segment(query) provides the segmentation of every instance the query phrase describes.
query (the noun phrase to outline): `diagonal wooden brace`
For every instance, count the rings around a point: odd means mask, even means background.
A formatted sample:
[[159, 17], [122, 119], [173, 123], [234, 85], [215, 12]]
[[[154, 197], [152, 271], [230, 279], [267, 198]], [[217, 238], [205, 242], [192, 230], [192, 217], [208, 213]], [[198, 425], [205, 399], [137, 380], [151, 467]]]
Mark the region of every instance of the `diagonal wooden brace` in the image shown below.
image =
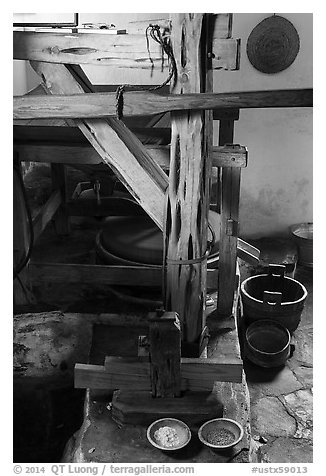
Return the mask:
[[[163, 220], [163, 208], [165, 191], [168, 185], [168, 180], [166, 175], [148, 153], [146, 149], [132, 132], [120, 120], [113, 118], [103, 119], [75, 120], [76, 124], [101, 157], [104, 163], [110, 166], [122, 182], [138, 202], [161, 228]], [[50, 94], [77, 94], [85, 91], [67, 68], [63, 65], [58, 64], [36, 63], [32, 62], [32, 67], [43, 79]]]

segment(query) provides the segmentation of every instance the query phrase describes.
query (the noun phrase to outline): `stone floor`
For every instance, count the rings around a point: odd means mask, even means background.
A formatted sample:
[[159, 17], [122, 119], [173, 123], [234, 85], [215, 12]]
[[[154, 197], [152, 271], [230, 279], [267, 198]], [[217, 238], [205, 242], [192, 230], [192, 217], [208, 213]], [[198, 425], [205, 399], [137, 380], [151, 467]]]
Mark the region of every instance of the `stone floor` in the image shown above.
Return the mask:
[[257, 462], [268, 463], [309, 463], [313, 461], [312, 427], [313, 409], [313, 295], [312, 270], [298, 266], [294, 277], [306, 287], [308, 295], [299, 327], [292, 336], [292, 355], [282, 369], [261, 369], [245, 360], [245, 369], [250, 396], [251, 406], [251, 430], [253, 441], [253, 455]]

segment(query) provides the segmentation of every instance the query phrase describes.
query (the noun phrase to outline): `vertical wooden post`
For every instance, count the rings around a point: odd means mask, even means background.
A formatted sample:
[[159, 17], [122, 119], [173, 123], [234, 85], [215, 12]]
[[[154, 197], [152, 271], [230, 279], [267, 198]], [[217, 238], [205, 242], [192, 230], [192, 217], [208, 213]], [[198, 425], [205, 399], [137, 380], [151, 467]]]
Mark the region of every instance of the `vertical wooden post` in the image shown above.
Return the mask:
[[53, 190], [60, 190], [61, 194], [62, 200], [61, 204], [55, 215], [54, 219], [56, 231], [58, 235], [65, 235], [69, 234], [69, 217], [65, 208], [65, 204], [67, 199], [66, 184], [66, 169], [64, 164], [60, 164], [52, 163], [51, 168], [52, 186]]
[[[218, 312], [222, 315], [231, 315], [233, 307], [234, 295], [236, 287], [236, 271], [237, 249], [239, 209], [240, 182], [241, 168], [224, 167], [221, 172], [221, 227], [220, 242], [219, 265], [218, 292]], [[232, 144], [234, 133], [234, 120], [220, 120], [219, 145]]]
[[[30, 237], [29, 233], [26, 208], [23, 193], [21, 186], [22, 177], [21, 168], [18, 159], [18, 154], [14, 151], [14, 164], [15, 168], [13, 178], [13, 259], [14, 269], [17, 268], [26, 255], [28, 250]], [[33, 296], [30, 289], [28, 281], [28, 274], [25, 267], [14, 280], [13, 287], [14, 307], [27, 305], [33, 302]]]
[[[209, 198], [209, 184], [211, 169], [211, 157], [209, 153], [211, 135], [207, 128], [208, 114], [196, 111], [171, 113], [171, 149], [169, 183], [164, 234], [165, 251], [164, 256], [166, 267], [164, 287], [165, 310], [177, 312], [181, 321], [182, 339], [187, 343], [198, 343], [205, 324], [206, 277], [207, 263], [205, 255], [207, 250], [207, 233]], [[171, 40], [177, 69], [177, 80], [171, 92], [177, 94], [203, 92], [206, 88], [206, 63], [202, 57], [205, 50], [206, 33], [202, 31], [203, 14], [172, 14]]]
[[181, 344], [180, 323], [176, 313], [172, 312], [168, 312], [161, 316], [157, 315], [150, 318], [149, 332], [150, 348], [151, 370], [151, 384], [153, 397], [169, 397], [180, 396], [181, 374], [180, 365], [181, 367]]

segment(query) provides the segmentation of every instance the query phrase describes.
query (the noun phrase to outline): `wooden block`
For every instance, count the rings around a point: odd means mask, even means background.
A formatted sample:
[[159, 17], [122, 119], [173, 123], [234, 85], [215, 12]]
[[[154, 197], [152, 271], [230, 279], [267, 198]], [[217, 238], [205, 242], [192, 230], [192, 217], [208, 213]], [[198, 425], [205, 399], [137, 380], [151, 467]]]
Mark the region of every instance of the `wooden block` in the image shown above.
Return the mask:
[[247, 167], [248, 157], [248, 153], [247, 148], [239, 145], [229, 145], [227, 146], [216, 146], [212, 148], [213, 158], [212, 165], [216, 167]]
[[168, 417], [180, 419], [190, 426], [199, 426], [207, 420], [223, 416], [223, 406], [220, 400], [216, 399], [211, 393], [206, 392], [186, 393], [178, 398], [167, 397], [163, 398], [152, 398], [150, 392], [119, 390], [114, 392], [112, 402], [112, 417], [119, 425], [130, 424], [134, 425], [138, 424], [146, 426], [158, 419]]
[[240, 39], [234, 39], [231, 38], [227, 39], [215, 39], [213, 42], [212, 54], [213, 52], [212, 66], [214, 70], [220, 69], [232, 71], [233, 70], [238, 70], [240, 67]]
[[232, 34], [233, 13], [217, 13], [219, 14], [208, 15], [210, 16], [214, 16], [214, 24], [213, 39], [222, 38], [230, 38]]
[[180, 323], [177, 314], [173, 312], [167, 312], [162, 315], [156, 314], [149, 319], [149, 333], [151, 372], [151, 385], [153, 397], [167, 397], [180, 396], [180, 391], [181, 377], [180, 370], [181, 348], [181, 336]]

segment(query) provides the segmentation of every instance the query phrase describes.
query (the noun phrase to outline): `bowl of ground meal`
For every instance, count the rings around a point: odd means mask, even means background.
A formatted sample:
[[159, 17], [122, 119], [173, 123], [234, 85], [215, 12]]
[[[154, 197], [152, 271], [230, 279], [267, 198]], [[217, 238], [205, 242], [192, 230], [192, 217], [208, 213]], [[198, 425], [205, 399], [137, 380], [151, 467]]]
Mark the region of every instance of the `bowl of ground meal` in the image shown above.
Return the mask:
[[233, 420], [225, 418], [218, 418], [210, 420], [205, 423], [199, 428], [198, 435], [200, 441], [205, 445], [215, 450], [226, 450], [234, 446], [241, 441], [244, 433], [242, 426], [240, 424]]
[[173, 451], [178, 450], [186, 446], [189, 442], [191, 438], [191, 432], [188, 426], [183, 421], [173, 418], [164, 418], [155, 421], [147, 428], [147, 435], [148, 441], [155, 447], [164, 451]]

